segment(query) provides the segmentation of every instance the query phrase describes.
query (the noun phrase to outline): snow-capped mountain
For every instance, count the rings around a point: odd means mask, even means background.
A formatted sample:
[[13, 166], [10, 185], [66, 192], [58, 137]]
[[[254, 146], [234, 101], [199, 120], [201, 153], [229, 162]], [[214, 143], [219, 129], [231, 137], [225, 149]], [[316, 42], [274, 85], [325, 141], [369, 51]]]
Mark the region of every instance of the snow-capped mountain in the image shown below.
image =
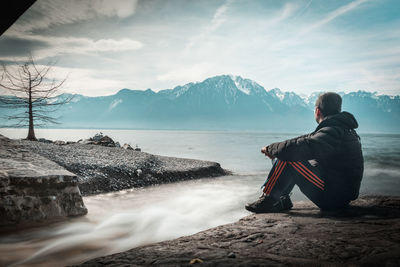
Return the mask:
[[[311, 131], [316, 127], [313, 113], [315, 101], [321, 92], [314, 93], [307, 97], [301, 96], [293, 92], [284, 92], [277, 88], [267, 90], [262, 86], [254, 81], [237, 76], [227, 75], [222, 75], [209, 78], [201, 82], [191, 83], [173, 88], [155, 92], [150, 89], [144, 91], [124, 89], [111, 96], [89, 97], [78, 95], [69, 104], [64, 106], [57, 112], [62, 127], [88, 128], [169, 129], [224, 129], [247, 130], [265, 130], [273, 132], [285, 132], [294, 131], [298, 132]], [[394, 96], [378, 95], [374, 93], [360, 91], [345, 94], [341, 93], [343, 100], [343, 110], [354, 113], [360, 124], [360, 131], [369, 132], [400, 132], [400, 96]], [[3, 118], [0, 122], [3, 126], [8, 123]], [[9, 110], [0, 110], [4, 114], [9, 114]]]
[[279, 88], [275, 88], [269, 91], [273, 96], [274, 96], [279, 99], [282, 103], [290, 107], [291, 106], [300, 106], [307, 107], [308, 105], [308, 103], [307, 98], [304, 98], [293, 92], [282, 92]]

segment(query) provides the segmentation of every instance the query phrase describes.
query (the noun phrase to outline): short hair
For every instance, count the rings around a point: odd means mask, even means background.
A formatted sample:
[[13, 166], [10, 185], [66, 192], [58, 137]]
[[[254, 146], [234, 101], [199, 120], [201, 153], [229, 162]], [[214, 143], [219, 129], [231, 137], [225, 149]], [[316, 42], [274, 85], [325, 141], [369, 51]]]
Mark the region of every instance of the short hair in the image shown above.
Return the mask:
[[320, 95], [316, 101], [315, 107], [318, 107], [321, 111], [324, 116], [328, 116], [337, 114], [341, 112], [342, 100], [341, 96], [339, 94], [331, 92], [327, 92]]

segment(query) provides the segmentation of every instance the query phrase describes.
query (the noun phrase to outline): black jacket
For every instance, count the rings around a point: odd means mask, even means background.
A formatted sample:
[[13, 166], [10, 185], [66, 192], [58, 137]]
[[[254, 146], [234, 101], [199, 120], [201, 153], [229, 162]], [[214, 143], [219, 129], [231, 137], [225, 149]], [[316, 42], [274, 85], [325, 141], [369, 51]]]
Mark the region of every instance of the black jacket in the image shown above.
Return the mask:
[[359, 126], [353, 115], [347, 112], [342, 112], [338, 114], [326, 117], [318, 126], [314, 132], [278, 143], [273, 143], [267, 147], [268, 153], [283, 161], [302, 161], [314, 159], [318, 162], [324, 171], [326, 190], [337, 197], [342, 199], [353, 200], [358, 197], [360, 185], [363, 174], [363, 159], [360, 138], [354, 129]]

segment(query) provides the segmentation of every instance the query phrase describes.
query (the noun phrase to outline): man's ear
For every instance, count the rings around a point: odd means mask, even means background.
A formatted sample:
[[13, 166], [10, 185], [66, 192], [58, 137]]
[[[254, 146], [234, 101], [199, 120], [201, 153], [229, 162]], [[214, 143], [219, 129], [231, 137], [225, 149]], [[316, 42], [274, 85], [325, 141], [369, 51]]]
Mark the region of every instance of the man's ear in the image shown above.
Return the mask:
[[316, 107], [316, 111], [314, 112], [316, 112], [316, 116], [320, 117], [321, 115], [321, 111], [319, 107]]

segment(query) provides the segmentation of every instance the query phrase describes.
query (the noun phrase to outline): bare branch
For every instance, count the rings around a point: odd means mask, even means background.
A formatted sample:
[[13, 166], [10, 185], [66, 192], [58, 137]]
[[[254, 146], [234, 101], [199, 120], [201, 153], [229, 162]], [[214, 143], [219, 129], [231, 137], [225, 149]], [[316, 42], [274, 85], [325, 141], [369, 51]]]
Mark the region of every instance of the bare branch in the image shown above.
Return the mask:
[[27, 121], [27, 117], [26, 114], [19, 114], [17, 115], [12, 115], [7, 117], [8, 120], [14, 120], [18, 119], [19, 120], [23, 120]]
[[11, 124], [3, 125], [1, 126], [10, 127], [20, 127], [27, 126], [29, 122], [29, 121], [26, 115], [20, 114], [16, 115], [8, 116], [2, 116], [9, 121], [13, 121], [13, 123]]
[[34, 61], [32, 55], [30, 55], [30, 61], [36, 73], [35, 77], [31, 80], [36, 82], [37, 83], [33, 83], [32, 88], [34, 88], [40, 85], [45, 77], [47, 77], [48, 72], [51, 70], [54, 65], [54, 63], [49, 62], [47, 65], [47, 67], [45, 67], [40, 70], [38, 70]]
[[30, 124], [23, 122], [16, 122], [18, 123], [9, 124], [1, 125], [1, 127], [14, 128], [21, 128], [26, 127]]
[[20, 80], [9, 72], [6, 66], [3, 63], [3, 70], [2, 77], [1, 81], [0, 86], [1, 87], [8, 90], [15, 91], [23, 92], [25, 91], [25, 87], [23, 83], [17, 84]]
[[34, 66], [35, 70], [36, 70], [37, 74], [32, 80], [32, 84], [31, 88], [35, 88], [42, 84], [44, 77], [46, 77], [48, 73], [51, 68], [52, 67], [43, 68], [41, 71], [37, 70], [36, 66]]
[[36, 64], [31, 54], [25, 63], [15, 63], [16, 69], [9, 68], [4, 64], [2, 64], [0, 79], [0, 88], [4, 89], [15, 95], [13, 96], [0, 96], [0, 108], [5, 108], [14, 109], [22, 112], [6, 116], [7, 120], [17, 122], [12, 127], [19, 127], [29, 125], [29, 131], [28, 138], [34, 140], [33, 122], [35, 121], [35, 126], [40, 126], [50, 124], [58, 124], [57, 118], [48, 114], [54, 114], [61, 106], [71, 102], [74, 96], [70, 95], [56, 95], [64, 84], [66, 78], [60, 81], [55, 79], [49, 79], [48, 76], [54, 64], [50, 63], [43, 67], [38, 67]]
[[20, 68], [19, 70], [18, 68], [19, 80], [22, 84], [22, 88], [27, 88], [27, 84], [24, 82], [24, 78], [22, 76]]
[[25, 99], [13, 97], [5, 96], [0, 96], [0, 108], [11, 108], [15, 109], [20, 108], [26, 108], [28, 104], [28, 103]]
[[18, 80], [18, 78], [10, 73], [8, 70], [7, 66], [3, 63], [2, 66], [3, 73], [8, 73], [14, 80]]

